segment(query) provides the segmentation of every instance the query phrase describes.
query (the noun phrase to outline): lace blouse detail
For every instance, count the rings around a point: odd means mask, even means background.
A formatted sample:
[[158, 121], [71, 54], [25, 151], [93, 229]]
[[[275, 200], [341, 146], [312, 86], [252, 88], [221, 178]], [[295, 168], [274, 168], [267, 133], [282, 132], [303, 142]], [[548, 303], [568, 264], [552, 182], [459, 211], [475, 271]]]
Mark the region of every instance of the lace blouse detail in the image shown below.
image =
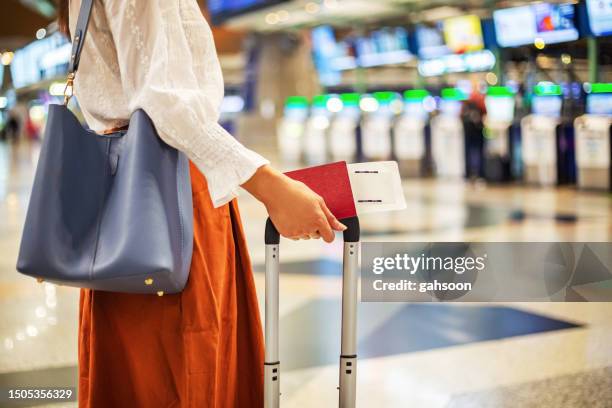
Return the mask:
[[[206, 177], [214, 207], [225, 204], [237, 195], [239, 185], [248, 180], [257, 169], [269, 161], [239, 143], [218, 124], [220, 103], [223, 97], [223, 79], [211, 31], [195, 0], [95, 0], [89, 27], [75, 81], [75, 93], [88, 125], [97, 132], [127, 124], [131, 113], [142, 108], [151, 118], [161, 138], [168, 144], [184, 152]], [[81, 0], [70, 0], [70, 27], [74, 31]]]

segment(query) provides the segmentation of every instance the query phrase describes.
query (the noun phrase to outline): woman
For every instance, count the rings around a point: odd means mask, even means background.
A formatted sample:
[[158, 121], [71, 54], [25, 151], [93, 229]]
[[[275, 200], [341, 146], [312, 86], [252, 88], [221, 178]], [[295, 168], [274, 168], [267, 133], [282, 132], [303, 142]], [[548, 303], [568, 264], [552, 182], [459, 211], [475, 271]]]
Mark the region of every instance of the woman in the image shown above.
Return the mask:
[[[242, 146], [217, 124], [223, 84], [211, 32], [195, 0], [96, 0], [75, 83], [75, 91], [89, 127], [98, 132], [125, 126], [132, 112], [140, 108], [148, 112], [162, 140], [187, 154], [190, 159], [194, 207], [194, 249], [190, 277], [184, 292], [176, 295], [157, 296], [122, 294], [82, 290], [80, 304], [79, 349], [79, 402], [82, 407], [255, 407], [263, 406], [263, 341], [253, 278], [235, 197], [239, 185], [264, 204], [281, 235], [295, 239], [322, 238], [330, 243], [336, 230], [345, 229], [329, 211], [322, 199], [304, 185], [288, 178], [270, 167], [267, 160]], [[60, 27], [67, 31], [74, 30], [81, 0], [60, 0]]]

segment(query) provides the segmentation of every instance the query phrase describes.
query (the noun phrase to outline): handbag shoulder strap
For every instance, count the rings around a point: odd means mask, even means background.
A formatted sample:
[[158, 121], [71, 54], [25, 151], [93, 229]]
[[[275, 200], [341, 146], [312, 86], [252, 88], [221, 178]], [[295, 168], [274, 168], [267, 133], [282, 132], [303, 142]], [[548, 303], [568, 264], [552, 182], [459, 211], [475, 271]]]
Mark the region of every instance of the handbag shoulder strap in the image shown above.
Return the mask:
[[[76, 25], [76, 28], [73, 37], [71, 54], [69, 63], [66, 90], [64, 94], [64, 103], [66, 106], [72, 94], [72, 88], [75, 75], [79, 64], [84, 42], [85, 40], [93, 6], [94, 0], [82, 0]], [[70, 93], [67, 94], [68, 89], [70, 89]]]

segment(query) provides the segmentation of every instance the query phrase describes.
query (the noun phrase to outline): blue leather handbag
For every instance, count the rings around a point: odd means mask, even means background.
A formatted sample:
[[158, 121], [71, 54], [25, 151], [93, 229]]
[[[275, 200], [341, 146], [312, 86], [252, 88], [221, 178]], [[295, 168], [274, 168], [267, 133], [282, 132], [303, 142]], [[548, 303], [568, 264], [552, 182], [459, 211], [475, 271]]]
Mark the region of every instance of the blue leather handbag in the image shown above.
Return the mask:
[[[117, 292], [162, 294], [180, 292], [185, 286], [190, 269], [193, 241], [193, 213], [189, 161], [184, 154], [164, 143], [158, 136], [151, 120], [143, 110], [138, 110], [131, 116], [127, 130], [101, 136], [85, 129], [67, 107], [68, 96], [63, 105], [51, 105], [27, 214], [16, 268], [23, 274], [63, 285]], [[69, 72], [69, 87], [77, 69], [91, 11], [93, 0], [83, 0], [74, 37]]]

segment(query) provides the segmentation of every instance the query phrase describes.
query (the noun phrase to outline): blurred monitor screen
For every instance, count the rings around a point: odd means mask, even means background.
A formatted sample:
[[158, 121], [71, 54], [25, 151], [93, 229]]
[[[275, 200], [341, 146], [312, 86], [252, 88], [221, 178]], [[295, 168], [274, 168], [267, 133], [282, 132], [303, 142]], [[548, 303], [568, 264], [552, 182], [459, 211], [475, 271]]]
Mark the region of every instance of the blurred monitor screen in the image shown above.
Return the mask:
[[10, 66], [14, 88], [19, 88], [45, 80], [66, 75], [71, 51], [71, 46], [67, 39], [60, 33], [55, 33], [45, 38], [35, 41], [16, 51], [14, 58]]
[[513, 97], [486, 96], [485, 101], [488, 119], [494, 121], [507, 122], [511, 122], [514, 118], [514, 113], [515, 101]]
[[497, 40], [501, 47], [512, 47], [533, 44], [536, 39], [540, 39], [546, 44], [556, 43], [577, 40], [579, 35], [574, 22], [575, 8], [573, 4], [554, 4], [541, 3], [532, 5], [498, 10], [494, 11], [493, 15]]
[[601, 36], [612, 35], [612, 0], [586, 0], [589, 23], [591, 30], [596, 36]]
[[472, 15], [466, 15], [443, 20], [443, 32], [446, 45], [451, 52], [461, 54], [468, 52], [477, 51], [483, 49], [484, 45], [481, 23], [479, 17]]
[[550, 95], [546, 96], [534, 96], [532, 100], [532, 111], [534, 114], [553, 117], [559, 117], [561, 113], [562, 102], [562, 98], [559, 96], [555, 96]]
[[315, 67], [318, 73], [320, 81], [323, 85], [330, 86], [337, 85], [341, 79], [341, 70], [355, 68], [355, 58], [350, 55], [350, 48], [348, 44], [344, 43], [339, 43], [336, 39], [334, 30], [330, 25], [325, 25], [314, 28], [311, 32], [312, 46], [312, 53]]
[[218, 23], [235, 16], [243, 14], [247, 12], [256, 10], [263, 7], [284, 2], [285, 0], [208, 0], [207, 3], [213, 22]]
[[438, 57], [449, 54], [451, 52], [445, 43], [444, 36], [441, 23], [438, 23], [430, 25], [421, 24], [416, 27], [416, 33], [418, 48], [418, 53], [421, 58], [429, 59]]
[[462, 107], [462, 101], [456, 100], [445, 99], [441, 99], [439, 109], [442, 115], [454, 117], [459, 117], [461, 113]]
[[419, 57], [426, 59], [430, 59], [452, 54], [462, 54], [468, 52], [477, 51], [484, 48], [484, 43], [481, 22], [477, 16], [473, 15], [465, 15], [463, 16], [448, 18], [440, 22], [432, 23], [425, 23], [417, 25], [415, 30]]
[[612, 116], [612, 94], [588, 94], [587, 99], [586, 111], [588, 114], [605, 115]]
[[369, 34], [370, 35], [357, 37], [355, 40], [355, 49], [358, 65], [365, 67], [369, 67], [382, 65], [403, 63], [408, 61], [414, 57], [409, 50], [408, 31], [402, 27], [384, 27]]

